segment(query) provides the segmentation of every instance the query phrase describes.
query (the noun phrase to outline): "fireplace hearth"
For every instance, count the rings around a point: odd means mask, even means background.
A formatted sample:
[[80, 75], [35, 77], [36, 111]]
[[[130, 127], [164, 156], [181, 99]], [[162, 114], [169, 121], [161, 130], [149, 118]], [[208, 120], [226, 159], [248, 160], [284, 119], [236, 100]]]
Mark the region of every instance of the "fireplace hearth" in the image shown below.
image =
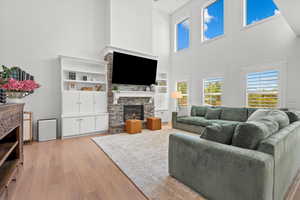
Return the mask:
[[144, 106], [142, 105], [124, 105], [123, 109], [124, 111], [123, 110], [124, 115], [123, 113], [124, 123], [127, 120], [137, 119], [140, 120], [144, 120]]

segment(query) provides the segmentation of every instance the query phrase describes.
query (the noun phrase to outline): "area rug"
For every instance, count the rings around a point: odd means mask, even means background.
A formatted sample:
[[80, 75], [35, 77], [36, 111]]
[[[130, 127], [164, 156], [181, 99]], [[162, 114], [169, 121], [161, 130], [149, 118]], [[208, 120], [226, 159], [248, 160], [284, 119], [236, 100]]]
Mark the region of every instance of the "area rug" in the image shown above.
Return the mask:
[[[180, 132], [177, 130], [166, 128], [160, 131], [143, 131], [143, 133], [134, 135], [123, 134], [104, 136], [93, 138], [93, 140], [115, 163], [131, 180], [144, 194], [148, 199], [155, 200], [203, 200], [205, 199], [188, 187], [182, 184], [175, 179], [169, 176], [168, 171], [168, 140], [170, 134]], [[286, 200], [293, 200], [293, 195], [298, 188], [294, 186], [288, 194]], [[190, 134], [187, 131], [183, 133]], [[300, 182], [299, 180], [295, 182]]]

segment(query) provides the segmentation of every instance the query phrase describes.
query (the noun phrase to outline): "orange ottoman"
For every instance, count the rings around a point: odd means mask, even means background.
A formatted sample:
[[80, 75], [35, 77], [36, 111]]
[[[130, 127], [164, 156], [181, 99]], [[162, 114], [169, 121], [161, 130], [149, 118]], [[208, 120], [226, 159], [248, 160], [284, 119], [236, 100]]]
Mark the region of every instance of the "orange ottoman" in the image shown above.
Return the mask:
[[142, 133], [140, 132], [142, 132], [142, 121], [140, 120], [126, 120], [125, 131], [130, 134]]
[[161, 120], [160, 118], [152, 117], [148, 118], [147, 119], [147, 128], [150, 130], [160, 130], [162, 129]]

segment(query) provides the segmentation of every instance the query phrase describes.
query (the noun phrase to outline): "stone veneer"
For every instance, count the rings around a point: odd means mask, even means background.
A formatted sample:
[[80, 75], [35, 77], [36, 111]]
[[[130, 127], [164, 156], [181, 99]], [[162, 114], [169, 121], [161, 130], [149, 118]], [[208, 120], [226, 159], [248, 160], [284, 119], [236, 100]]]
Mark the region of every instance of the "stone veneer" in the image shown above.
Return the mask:
[[[105, 61], [109, 62], [108, 63], [107, 68], [107, 79], [108, 85], [107, 83], [108, 96], [107, 100], [108, 100], [109, 125], [109, 133], [111, 134], [115, 134], [119, 133], [124, 132], [124, 122], [123, 117], [124, 113], [123, 109], [124, 105], [144, 105], [144, 119], [154, 116], [154, 98], [151, 102], [149, 97], [123, 97], [119, 98], [118, 103], [119, 104], [114, 104], [114, 95], [112, 90], [114, 86], [117, 86], [119, 91], [146, 91], [146, 86], [126, 85], [112, 84], [113, 57], [113, 53], [108, 53], [105, 57]], [[144, 122], [144, 127], [145, 125], [145, 120]]]

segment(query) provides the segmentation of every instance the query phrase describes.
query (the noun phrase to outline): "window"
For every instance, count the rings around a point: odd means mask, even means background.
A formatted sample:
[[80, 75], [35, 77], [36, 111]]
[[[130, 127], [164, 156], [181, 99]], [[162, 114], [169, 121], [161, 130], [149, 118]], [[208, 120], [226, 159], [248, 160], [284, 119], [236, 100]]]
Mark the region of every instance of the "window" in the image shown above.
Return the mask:
[[182, 98], [180, 99], [178, 99], [178, 105], [181, 106], [188, 106], [189, 102], [188, 104], [188, 83], [185, 81], [180, 81], [182, 82], [177, 82], [177, 91], [182, 93]]
[[277, 7], [273, 1], [274, 0], [244, 0], [245, 2], [245, 9], [244, 7], [245, 13], [245, 20], [244, 25], [250, 25], [267, 18], [275, 15], [279, 15], [281, 13], [280, 12]]
[[222, 104], [222, 94], [223, 78], [208, 78], [210, 79], [206, 79], [203, 81], [204, 87], [204, 104], [206, 105], [217, 106], [221, 106]]
[[279, 106], [279, 71], [273, 70], [269, 71], [268, 71], [252, 73], [247, 74], [247, 103], [248, 107], [261, 108], [275, 108]]
[[216, 0], [211, 4], [203, 9], [202, 14], [203, 25], [202, 30], [202, 40], [204, 41], [209, 40], [215, 38], [224, 34], [224, 0]]
[[189, 48], [190, 40], [190, 19], [188, 18], [183, 21], [177, 24], [177, 37], [176, 50], [179, 51], [184, 49]]

